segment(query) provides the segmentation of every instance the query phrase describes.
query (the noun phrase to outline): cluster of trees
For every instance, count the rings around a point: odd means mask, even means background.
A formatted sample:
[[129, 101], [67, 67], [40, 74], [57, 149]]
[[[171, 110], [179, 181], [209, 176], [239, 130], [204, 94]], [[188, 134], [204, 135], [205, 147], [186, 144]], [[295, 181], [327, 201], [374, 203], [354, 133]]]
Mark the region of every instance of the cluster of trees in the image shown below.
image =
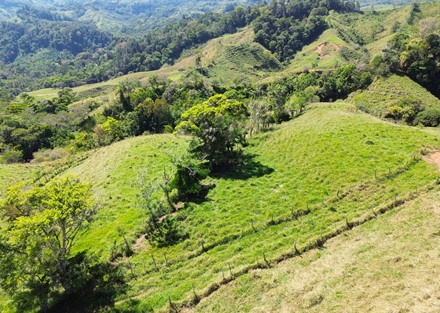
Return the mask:
[[94, 135], [98, 145], [104, 145], [131, 136], [135, 136], [147, 133], [155, 133], [172, 132], [183, 111], [195, 104], [204, 100], [214, 93], [214, 88], [207, 80], [196, 71], [192, 71], [180, 81], [172, 82], [162, 81], [154, 77], [150, 79], [146, 86], [142, 86], [138, 83], [122, 83], [118, 86], [117, 91], [118, 100], [110, 106], [104, 109], [102, 119], [104, 119], [102, 123], [98, 123], [94, 129]]
[[95, 51], [99, 48], [106, 47], [113, 39], [111, 35], [101, 32], [94, 26], [77, 22], [63, 21], [50, 21], [38, 19], [33, 19], [29, 17], [20, 23], [12, 22], [0, 22], [0, 30], [3, 34], [0, 43], [0, 61], [7, 64], [14, 62], [19, 55], [32, 54], [37, 52], [42, 49], [49, 48], [59, 51], [67, 51], [73, 55], [86, 51]]
[[[345, 97], [354, 90], [366, 87], [371, 81], [371, 75], [353, 65], [348, 65], [329, 71], [315, 72], [307, 72], [266, 85], [256, 86], [244, 84], [227, 89], [211, 83], [202, 75], [195, 70], [188, 72], [184, 78], [176, 82], [163, 81], [153, 77], [146, 85], [125, 82], [120, 84], [116, 91], [117, 99], [99, 114], [89, 114], [98, 104], [85, 101], [76, 102], [76, 95], [68, 88], [62, 89], [57, 97], [51, 100], [38, 100], [26, 94], [21, 94], [19, 102], [12, 102], [6, 106], [7, 112], [0, 116], [0, 149], [2, 162], [30, 161], [38, 150], [63, 147], [69, 150], [80, 150], [89, 149], [109, 144], [127, 137], [150, 133], [172, 132], [175, 127], [183, 129], [190, 125], [195, 129], [196, 118], [209, 120], [210, 116], [222, 114], [225, 102], [231, 110], [233, 101], [239, 101], [250, 114], [250, 119], [246, 118], [247, 130], [252, 133], [271, 123], [278, 123], [293, 118], [302, 113], [308, 102], [329, 101]], [[220, 141], [229, 146], [229, 150], [244, 137], [244, 127], [231, 139], [226, 127], [233, 125], [224, 117], [215, 121], [206, 134], [203, 128], [199, 129], [205, 140], [210, 139]], [[214, 147], [208, 148], [211, 144], [207, 141], [196, 149], [208, 150], [214, 159], [209, 160], [211, 169], [222, 164], [221, 158], [225, 156], [229, 158], [227, 150], [216, 151]], [[220, 93], [226, 98], [209, 98]], [[211, 110], [208, 115], [208, 106]]]
[[[428, 31], [418, 37], [412, 37], [405, 33], [401, 32], [397, 34], [388, 42], [388, 46], [383, 51], [383, 55], [375, 57], [371, 63], [371, 69], [379, 75], [386, 76], [390, 73], [394, 73], [406, 75], [423, 86], [436, 96], [440, 98], [440, 34]], [[431, 31], [435, 31], [434, 27]]]
[[93, 108], [93, 104], [85, 103], [69, 109], [69, 105], [76, 100], [75, 96], [71, 89], [66, 88], [60, 91], [57, 97], [51, 100], [42, 100], [38, 101], [33, 97], [26, 94], [20, 95], [20, 102], [12, 102], [6, 106], [7, 111], [0, 115], [0, 161], [7, 163], [25, 161], [30, 161], [33, 157], [34, 153], [41, 149], [46, 149], [66, 145], [69, 141], [74, 139], [73, 131], [82, 130], [89, 130], [94, 121], [89, 117], [89, 113]]
[[[262, 87], [258, 92], [259, 97], [258, 105], [253, 105], [254, 110], [257, 110], [258, 114], [251, 112], [251, 116], [257, 115], [264, 118], [261, 124], [272, 123], [277, 123], [291, 119], [302, 113], [306, 105], [311, 102], [328, 101], [332, 101], [345, 98], [352, 92], [356, 90], [366, 88], [372, 81], [373, 77], [371, 73], [352, 64], [349, 64], [333, 70], [329, 70], [308, 72], [301, 73]], [[266, 105], [261, 105], [262, 100]]]

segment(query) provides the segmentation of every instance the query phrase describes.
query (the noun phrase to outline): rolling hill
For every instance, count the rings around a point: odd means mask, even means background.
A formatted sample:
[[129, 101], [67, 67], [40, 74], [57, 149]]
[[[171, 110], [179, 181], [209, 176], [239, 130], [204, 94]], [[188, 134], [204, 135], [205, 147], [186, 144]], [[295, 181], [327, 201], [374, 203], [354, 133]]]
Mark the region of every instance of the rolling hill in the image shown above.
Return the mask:
[[[59, 131], [85, 102], [94, 105], [66, 134], [60, 132], [50, 140], [64, 140], [63, 153], [54, 161], [35, 160], [28, 163], [0, 164], [0, 198], [4, 197], [9, 186], [21, 182], [44, 186], [58, 178], [73, 176], [90, 185], [98, 210], [95, 219], [74, 245], [74, 255], [91, 259], [97, 280], [80, 293], [64, 294], [58, 289], [50, 300], [50, 312], [186, 312], [384, 312], [420, 312], [435, 311], [439, 306], [440, 285], [437, 280], [439, 264], [440, 190], [440, 132], [438, 128], [414, 127], [384, 119], [389, 108], [403, 99], [414, 99], [423, 109], [440, 108], [440, 100], [404, 74], [373, 75], [368, 68], [370, 61], [396, 32], [393, 22], [407, 33], [420, 35], [420, 24], [407, 22], [415, 8], [406, 7], [380, 12], [330, 13], [326, 18], [329, 28], [298, 52], [292, 60], [280, 62], [276, 54], [255, 41], [256, 34], [249, 25], [234, 33], [218, 36], [183, 52], [176, 62], [154, 71], [132, 73], [99, 83], [74, 87], [75, 101], [59, 111], [34, 113], [32, 107], [56, 97], [63, 89], [49, 88], [29, 92], [36, 102], [13, 115], [11, 103], [0, 110], [1, 134], [14, 134], [13, 126], [34, 117], [52, 124]], [[179, 112], [202, 101], [197, 92], [206, 87], [211, 93], [224, 93], [243, 102], [249, 110], [248, 128], [255, 114], [270, 114], [261, 131], [248, 136], [239, 165], [213, 172], [203, 181], [207, 194], [196, 201], [174, 203], [173, 217], [183, 234], [179, 241], [166, 245], [153, 244], [147, 236], [147, 211], [142, 205], [142, 188], [174, 171], [176, 159], [182, 158], [190, 143], [190, 136], [167, 133], [184, 118], [178, 117], [158, 134], [146, 132], [137, 137], [124, 136], [88, 150], [74, 148], [68, 136], [96, 139], [102, 131], [114, 131], [140, 110], [153, 111], [167, 105], [175, 94], [183, 93], [181, 107], [171, 107]], [[350, 77], [326, 75], [353, 63], [369, 78], [374, 77], [370, 85], [334, 102], [318, 102], [316, 95], [304, 103], [300, 112], [275, 120], [275, 109], [315, 92], [322, 92], [327, 85], [317, 86], [310, 82], [321, 74], [331, 84], [350, 83]], [[440, 6], [436, 3], [421, 4], [417, 21], [436, 16]], [[89, 8], [82, 18], [105, 24], [118, 17], [97, 13]], [[0, 312], [19, 312], [12, 299], [0, 291]], [[255, 112], [254, 107], [263, 102], [267, 111]], [[107, 5], [122, 8], [127, 2], [117, 1]], [[22, 102], [24, 97], [17, 97], [13, 105]], [[99, 2], [83, 4], [101, 7]], [[168, 217], [160, 216], [161, 223]]]
[[[423, 161], [421, 153], [438, 148], [440, 136], [406, 126], [396, 126], [357, 112], [351, 104], [341, 102], [328, 104], [322, 103], [314, 105], [303, 116], [252, 138], [246, 152], [254, 157], [245, 170], [210, 177], [216, 187], [208, 194], [207, 200], [200, 204], [191, 204], [176, 213], [189, 238], [180, 243], [166, 248], [155, 248], [142, 240], [143, 216], [136, 204], [136, 178], [143, 170], [151, 177], [158, 176], [169, 161], [168, 151], [185, 145], [185, 140], [168, 135], [160, 135], [132, 138], [92, 152], [88, 157], [57, 171], [58, 175], [73, 174], [90, 183], [102, 206], [97, 221], [77, 245], [77, 251], [87, 248], [92, 253], [97, 253], [103, 261], [109, 257], [115, 239], [119, 248], [123, 243], [119, 227], [131, 243], [138, 243], [133, 256], [119, 260], [126, 267], [127, 292], [116, 296], [118, 311], [144, 311], [150, 306], [156, 309], [167, 307], [169, 296], [174, 303], [191, 303], [194, 290], [197, 295], [208, 295], [217, 287], [256, 268], [262, 268], [291, 257], [294, 244], [299, 251], [306, 251], [314, 247], [324, 238], [330, 238], [346, 230], [347, 224], [355, 225], [421, 196], [436, 187], [437, 172], [434, 166]], [[50, 168], [45, 174], [52, 177]], [[204, 249], [199, 245], [203, 239]]]

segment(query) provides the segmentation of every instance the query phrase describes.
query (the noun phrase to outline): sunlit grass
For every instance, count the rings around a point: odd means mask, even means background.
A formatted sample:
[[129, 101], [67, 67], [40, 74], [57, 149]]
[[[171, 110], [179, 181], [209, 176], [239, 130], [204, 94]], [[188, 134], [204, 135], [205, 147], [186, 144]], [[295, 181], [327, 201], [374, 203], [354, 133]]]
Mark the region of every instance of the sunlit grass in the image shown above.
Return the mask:
[[[258, 261], [263, 262], [263, 252], [269, 259], [291, 250], [295, 241], [301, 247], [350, 220], [358, 218], [387, 203], [391, 203], [397, 198], [403, 198], [435, 180], [437, 175], [432, 166], [420, 161], [412, 162], [424, 144], [438, 146], [438, 138], [415, 128], [395, 126], [356, 112], [353, 107], [342, 104], [319, 104], [301, 117], [278, 127], [273, 131], [261, 134], [251, 140], [246, 152], [256, 154], [255, 161], [265, 168], [267, 174], [243, 179], [223, 177], [214, 179], [216, 186], [209, 194], [206, 202], [179, 212], [190, 238], [172, 247], [159, 249], [151, 247], [138, 252], [131, 258], [130, 263], [137, 278], [131, 280], [128, 295], [137, 296], [143, 302], [158, 308], [165, 305], [170, 295], [174, 301], [191, 298], [193, 286], [200, 292], [229, 274], [229, 265], [233, 273]], [[311, 208], [311, 213], [289, 222], [292, 207], [302, 209]], [[338, 192], [350, 192], [344, 199], [334, 200]], [[158, 274], [155, 270], [152, 259], [152, 253], [161, 270]], [[202, 253], [200, 243], [202, 239], [208, 251]], [[270, 225], [272, 219], [285, 221], [276, 225]], [[388, 174], [399, 170], [400, 174], [387, 178]], [[165, 265], [165, 257], [169, 265]]]

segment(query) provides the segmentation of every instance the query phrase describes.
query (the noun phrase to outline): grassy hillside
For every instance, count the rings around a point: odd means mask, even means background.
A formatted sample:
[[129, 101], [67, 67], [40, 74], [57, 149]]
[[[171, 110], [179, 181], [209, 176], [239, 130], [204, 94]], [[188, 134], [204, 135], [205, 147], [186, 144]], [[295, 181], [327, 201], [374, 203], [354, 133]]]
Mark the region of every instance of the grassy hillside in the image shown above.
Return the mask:
[[208, 70], [209, 76], [218, 81], [223, 85], [230, 86], [235, 82], [246, 81], [252, 82], [269, 75], [274, 71], [281, 68], [280, 62], [266, 49], [259, 44], [254, 42], [254, 32], [250, 29], [246, 29], [236, 34], [225, 36], [211, 41], [200, 51], [201, 65]]
[[359, 55], [355, 48], [357, 48], [355, 44], [350, 41], [348, 42], [343, 40], [335, 28], [330, 28], [322, 33], [314, 42], [304, 47], [301, 51], [297, 52], [294, 59], [286, 66], [279, 71], [262, 80], [262, 82], [269, 82], [280, 78], [287, 77], [293, 74], [302, 72], [306, 70], [313, 71], [318, 70], [325, 70], [332, 69], [337, 66], [343, 65], [349, 62], [354, 55]]
[[[217, 187], [209, 193], [208, 200], [200, 205], [194, 205], [177, 213], [190, 238], [170, 248], [153, 248], [144, 242], [130, 261], [136, 276], [129, 283], [130, 287], [126, 297], [121, 295], [121, 306], [133, 308], [137, 302], [158, 307], [165, 305], [169, 295], [175, 301], [191, 299], [193, 284], [198, 294], [206, 293], [210, 286], [223, 280], [223, 271], [227, 280], [230, 265], [233, 275], [255, 265], [257, 261], [263, 265], [263, 253], [268, 260], [292, 251], [294, 241], [302, 249], [346, 223], [364, 217], [398, 200], [402, 200], [435, 181], [437, 175], [432, 165], [413, 160], [425, 143], [438, 147], [438, 138], [422, 131], [406, 127], [397, 127], [355, 112], [352, 107], [344, 104], [320, 104], [299, 119], [283, 125], [272, 132], [259, 135], [252, 140], [248, 152], [256, 155], [254, 161], [245, 172], [228, 174], [213, 179]], [[291, 220], [291, 208], [297, 211], [305, 214], [297, 220]], [[151, 254], [155, 255], [161, 272], [155, 272]], [[124, 302], [127, 296], [136, 298], [135, 302]], [[204, 242], [205, 252], [201, 252], [200, 241]]]
[[[73, 175], [90, 184], [99, 208], [96, 220], [75, 245], [74, 252], [86, 251], [101, 261], [121, 266], [126, 286], [116, 290], [115, 302], [108, 312], [167, 312], [173, 305], [188, 312], [257, 312], [278, 311], [339, 312], [351, 307], [355, 312], [396, 308], [424, 312], [435, 307], [440, 286], [424, 268], [436, 268], [438, 251], [439, 199], [439, 173], [431, 153], [440, 149], [440, 130], [399, 125], [382, 120], [388, 107], [407, 97], [418, 100], [424, 108], [440, 107], [440, 101], [409, 78], [394, 75], [375, 80], [367, 90], [356, 92], [345, 101], [309, 104], [305, 113], [294, 119], [266, 130], [249, 138], [245, 151], [245, 163], [242, 168], [211, 175], [205, 183], [213, 186], [203, 201], [183, 204], [173, 215], [187, 236], [176, 244], [164, 247], [152, 246], [145, 237], [146, 212], [142, 212], [139, 205], [140, 175], [152, 182], [170, 169], [172, 155], [178, 155], [187, 148], [188, 138], [165, 134], [134, 137], [107, 146], [54, 161], [36, 164], [0, 165], [0, 198], [10, 185], [23, 180], [44, 184], [60, 176]], [[272, 81], [306, 69], [326, 70], [351, 61], [369, 57], [368, 52], [377, 52], [393, 32], [390, 25], [395, 21], [405, 21], [410, 13], [404, 8], [377, 13], [332, 14], [329, 18], [332, 26], [314, 42], [304, 48], [289, 65], [281, 65], [269, 51], [254, 42], [254, 32], [248, 27], [235, 34], [222, 36], [186, 53], [176, 64], [154, 71], [129, 74], [103, 83], [74, 88], [81, 101], [99, 101], [104, 106], [110, 104], [118, 84], [125, 81], [147, 82], [152, 76], [177, 81], [196, 68], [208, 79], [229, 87], [245, 80], [252, 83]], [[50, 99], [57, 95], [58, 89], [45, 89], [30, 93], [39, 99]], [[110, 256], [125, 249], [126, 243], [134, 254], [114, 258]], [[0, 311], [5, 311], [8, 300], [0, 291]], [[431, 14], [437, 11], [429, 5], [422, 6]], [[374, 117], [358, 110], [360, 100], [364, 109]], [[421, 300], [416, 303], [412, 300], [415, 293]], [[362, 49], [360, 37], [369, 51]]]
[[382, 117], [386, 114], [387, 108], [395, 104], [403, 98], [410, 98], [420, 101], [421, 106], [425, 108], [434, 107], [440, 108], [440, 100], [431, 94], [424, 88], [407, 77], [403, 76], [392, 75], [392, 76], [385, 78], [379, 78], [370, 85], [368, 89], [363, 91], [352, 94], [350, 98], [353, 102], [357, 103], [363, 107], [365, 111], [371, 114]]
[[440, 285], [438, 280], [440, 236], [439, 230], [440, 222], [440, 192], [436, 190], [387, 214], [326, 243], [323, 249], [309, 251], [300, 258], [296, 258], [281, 263], [272, 269], [251, 271], [202, 301], [196, 308], [185, 312], [375, 312], [391, 311], [412, 312], [436, 312], [439, 304]]
[[[226, 86], [232, 85], [236, 81], [256, 81], [271, 74], [281, 67], [280, 63], [273, 57], [271, 53], [258, 44], [253, 42], [254, 34], [251, 29], [247, 28], [241, 31], [231, 35], [227, 35], [211, 40], [206, 44], [198, 48], [185, 52], [181, 59], [171, 66], [165, 66], [158, 70], [146, 72], [139, 72], [121, 76], [105, 82], [80, 86], [73, 89], [80, 99], [94, 98], [103, 100], [107, 95], [112, 96], [117, 85], [126, 81], [130, 82], [137, 81], [144, 83], [151, 77], [156, 76], [162, 79], [178, 80], [184, 76], [187, 70], [196, 67], [196, 57], [200, 56], [200, 64], [207, 72], [207, 77], [221, 83]], [[51, 88], [29, 92], [29, 94], [37, 99], [50, 99], [56, 96], [61, 89]]]
[[158, 177], [170, 163], [169, 154], [178, 152], [185, 142], [171, 135], [152, 135], [144, 137], [137, 137], [120, 142], [108, 147], [96, 150], [91, 157], [87, 159], [79, 165], [70, 169], [66, 174], [77, 175], [84, 181], [92, 184], [94, 193], [101, 206], [99, 213], [98, 221], [82, 239], [78, 245], [76, 250], [88, 249], [99, 254], [102, 259], [107, 259], [110, 255], [110, 249], [115, 238], [120, 241], [122, 239], [118, 233], [118, 226], [127, 236], [132, 238], [142, 232], [143, 216], [138, 207], [138, 200], [137, 196], [139, 192], [138, 176], [144, 174], [148, 178]]
[[290, 63], [292, 68], [297, 71], [302, 71], [304, 67], [311, 68], [322, 69], [331, 68], [338, 64], [341, 65], [347, 61], [341, 56], [340, 51], [342, 47], [350, 50], [354, 50], [352, 46], [340, 38], [340, 37], [335, 29], [329, 29], [322, 34], [316, 41], [309, 45], [304, 47], [296, 56], [294, 60]]
[[413, 33], [417, 34], [419, 31], [419, 22], [424, 19], [437, 17], [440, 13], [440, 7], [437, 2], [419, 3], [420, 12], [415, 14], [411, 21], [412, 6], [408, 6], [377, 12], [368, 12], [344, 14], [333, 12], [329, 18], [329, 22], [339, 33], [345, 40], [353, 42], [365, 47], [369, 52], [373, 56], [381, 53], [381, 49], [386, 46], [388, 40], [398, 31], [403, 30], [407, 33]]
[[[414, 128], [392, 125], [355, 111], [352, 106], [344, 103], [316, 105], [299, 118], [253, 138], [246, 152], [255, 156], [245, 170], [211, 178], [216, 185], [202, 204], [193, 204], [176, 214], [190, 238], [168, 248], [153, 248], [146, 241], [138, 240], [136, 253], [130, 258], [121, 260], [127, 267], [128, 292], [118, 295], [120, 310], [145, 311], [148, 306], [163, 308], [171, 297], [173, 301], [190, 301], [193, 296], [193, 285], [197, 294], [206, 293], [210, 287], [233, 275], [246, 272], [257, 264], [264, 265], [263, 254], [269, 262], [291, 252], [296, 241], [298, 249], [305, 249], [321, 238], [346, 225], [346, 220], [352, 222], [366, 217], [397, 202], [413, 197], [435, 181], [437, 174], [433, 166], [418, 159], [420, 151], [426, 145], [436, 147], [440, 145], [438, 136]], [[149, 177], [158, 176], [169, 161], [167, 150], [181, 146], [178, 139], [170, 135], [156, 135], [130, 139], [96, 151], [79, 165], [70, 169], [69, 173], [78, 175], [82, 180], [91, 182], [95, 193], [102, 204], [97, 221], [77, 245], [77, 250], [88, 248], [106, 260], [114, 240], [122, 245], [122, 239], [118, 232], [119, 226], [133, 243], [141, 232], [143, 223], [142, 214], [136, 207], [136, 177], [139, 170], [146, 167]], [[161, 272], [156, 272], [151, 257], [152, 253]], [[199, 245], [203, 239], [205, 251]], [[292, 212], [299, 217], [292, 220]]]
[[[56, 175], [74, 174], [91, 183], [97, 199], [101, 204], [97, 220], [85, 236], [77, 244], [76, 251], [88, 249], [104, 260], [108, 259], [115, 240], [119, 249], [123, 244], [121, 233], [136, 247], [134, 256], [117, 261], [125, 266], [128, 290], [117, 295], [117, 306], [124, 312], [145, 312], [151, 308], [166, 308], [169, 296], [175, 302], [190, 303], [195, 291], [198, 295], [209, 294], [212, 288], [254, 268], [265, 266], [264, 258], [269, 262], [291, 255], [294, 243], [300, 251], [314, 246], [319, 240], [345, 228], [346, 224], [361, 220], [401, 202], [415, 197], [435, 183], [437, 176], [434, 166], [420, 160], [420, 152], [428, 146], [434, 149], [440, 146], [438, 135], [415, 128], [393, 125], [356, 111], [352, 105], [341, 102], [330, 104], [323, 103], [312, 106], [303, 116], [254, 137], [246, 149], [247, 154], [253, 156], [244, 169], [238, 172], [229, 172], [209, 178], [217, 186], [210, 191], [206, 200], [200, 204], [192, 204], [177, 212], [177, 218], [189, 237], [176, 245], [163, 248], [151, 247], [142, 236], [144, 218], [137, 205], [137, 175], [143, 170], [150, 179], [159, 176], [170, 161], [169, 152], [183, 149], [185, 140], [171, 135], [158, 135], [133, 138], [94, 151], [75, 161], [65, 162], [65, 167], [45, 171], [48, 179]], [[26, 166], [6, 166], [1, 169], [7, 175], [1, 175], [0, 186], [5, 186], [19, 179], [22, 172], [23, 178], [33, 176]]]

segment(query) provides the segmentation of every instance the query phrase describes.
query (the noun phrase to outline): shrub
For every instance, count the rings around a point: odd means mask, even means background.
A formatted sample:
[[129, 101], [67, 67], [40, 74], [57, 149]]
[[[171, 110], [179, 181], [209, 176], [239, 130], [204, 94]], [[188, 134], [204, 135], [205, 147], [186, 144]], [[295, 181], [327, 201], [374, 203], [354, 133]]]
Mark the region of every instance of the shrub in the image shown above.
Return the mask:
[[31, 163], [38, 163], [42, 162], [53, 161], [67, 156], [69, 153], [66, 149], [60, 148], [53, 148], [55, 149], [51, 149], [41, 150], [33, 154], [34, 158]]
[[414, 124], [416, 125], [420, 124], [424, 126], [431, 127], [437, 127], [440, 123], [440, 109], [438, 108], [429, 108], [417, 114], [416, 119], [415, 117]]
[[417, 115], [422, 109], [421, 105], [419, 100], [414, 99], [407, 97], [400, 100], [394, 105], [388, 108], [387, 112], [385, 117], [392, 118], [396, 120], [402, 119], [409, 124], [413, 124], [414, 120]]
[[22, 162], [23, 160], [23, 154], [21, 151], [15, 150], [5, 151], [1, 156], [0, 154], [0, 163], [9, 164]]

